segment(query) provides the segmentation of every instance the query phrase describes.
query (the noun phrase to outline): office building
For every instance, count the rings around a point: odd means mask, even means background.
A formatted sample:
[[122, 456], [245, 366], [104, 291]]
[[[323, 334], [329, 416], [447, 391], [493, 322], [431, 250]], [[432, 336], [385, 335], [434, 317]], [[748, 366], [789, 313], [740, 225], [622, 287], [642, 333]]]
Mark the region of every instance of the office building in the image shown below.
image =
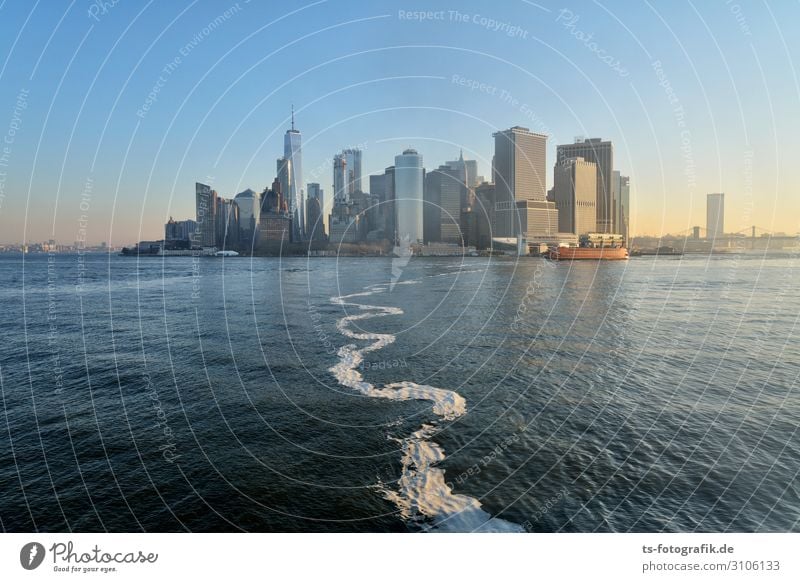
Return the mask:
[[283, 244], [291, 241], [292, 233], [292, 220], [289, 213], [288, 203], [282, 192], [281, 181], [276, 177], [272, 184], [271, 188], [265, 188], [260, 197], [260, 207], [254, 246], [263, 250], [269, 249], [277, 244]]
[[516, 219], [519, 225], [515, 236], [524, 238], [531, 242], [536, 241], [554, 241], [558, 233], [558, 212], [554, 203], [546, 200], [523, 200], [516, 203]]
[[356, 148], [351, 148], [341, 151], [345, 161], [345, 186], [348, 196], [352, 196], [357, 191], [362, 191], [362, 151]]
[[[534, 234], [522, 229], [522, 221], [531, 226], [539, 224], [550, 224], [552, 220], [551, 214], [555, 213], [555, 206], [546, 201], [546, 146], [547, 136], [530, 132], [528, 128], [516, 126], [507, 130], [494, 133], [495, 149], [493, 161], [493, 174], [495, 189], [495, 222], [493, 226], [494, 237], [511, 237]], [[526, 213], [524, 219], [520, 217], [520, 212]], [[543, 212], [544, 216], [534, 216]], [[530, 211], [533, 215], [527, 216]]]
[[216, 198], [217, 194], [210, 186], [200, 183], [196, 183], [196, 219], [197, 225], [193, 242], [195, 246], [213, 247], [215, 243], [216, 230], [215, 225]]
[[239, 242], [239, 217], [238, 206], [234, 200], [218, 197], [216, 207], [216, 242], [215, 246], [220, 249], [229, 249], [237, 247]]
[[466, 168], [464, 164], [447, 164], [426, 174], [425, 180], [423, 216], [423, 232], [425, 244], [437, 242], [462, 244], [461, 220], [462, 204], [467, 203], [468, 195]]
[[477, 160], [465, 160], [463, 157], [463, 151], [462, 149], [458, 160], [445, 162], [445, 165], [455, 170], [463, 169], [465, 176], [465, 184], [467, 188], [474, 188], [483, 181], [482, 177], [477, 176]]
[[476, 238], [475, 246], [480, 249], [487, 249], [492, 247], [492, 238], [496, 236], [494, 233], [496, 200], [495, 193], [495, 184], [485, 182], [475, 187], [475, 200], [473, 211], [475, 224]]
[[707, 238], [713, 241], [724, 236], [724, 193], [712, 193], [707, 195], [707, 216], [706, 220]]
[[[174, 221], [171, 216], [169, 220], [165, 225], [165, 241], [191, 241], [196, 230], [197, 223], [193, 220]], [[51, 245], [56, 245], [53, 241]]]
[[564, 159], [554, 167], [554, 180], [553, 195], [558, 215], [558, 232], [579, 235], [596, 232], [597, 169], [595, 163], [587, 161], [580, 157]]
[[235, 196], [234, 200], [238, 208], [239, 218], [239, 244], [246, 249], [250, 249], [254, 245], [257, 228], [259, 224], [260, 214], [260, 196], [249, 188]]
[[613, 198], [615, 205], [615, 229], [617, 234], [623, 235], [626, 245], [629, 240], [630, 192], [630, 177], [621, 175], [616, 169], [613, 173]]
[[302, 165], [302, 155], [301, 132], [295, 128], [293, 107], [292, 109], [291, 129], [287, 130], [284, 139], [284, 159], [290, 163], [285, 167], [289, 175], [288, 182], [288, 187], [282, 191], [288, 202], [289, 210], [297, 240], [301, 240], [304, 230], [303, 178]]
[[374, 227], [372, 232], [368, 232], [367, 236], [369, 240], [387, 240], [394, 241], [394, 221], [395, 217], [394, 210], [394, 166], [387, 167], [383, 174], [371, 175], [369, 179], [370, 183], [370, 193], [374, 206], [373, 221]]
[[614, 160], [613, 144], [609, 141], [604, 141], [600, 138], [592, 138], [590, 139], [578, 139], [574, 144], [566, 144], [557, 146], [557, 156], [556, 163], [560, 165], [565, 159], [582, 157], [586, 162], [596, 163], [597, 181], [596, 206], [596, 228], [598, 233], [616, 233], [616, 226], [614, 222], [614, 214], [615, 204], [613, 198], [614, 193], [612, 185]]
[[[306, 195], [307, 202], [306, 207], [309, 208], [309, 201], [312, 199], [317, 199], [320, 207], [321, 224], [323, 232], [328, 232], [327, 218], [331, 210], [330, 205], [326, 205], [324, 190], [321, 188], [319, 183], [308, 183]], [[313, 223], [307, 215], [308, 228], [310, 232]]]
[[307, 240], [321, 241], [325, 239], [326, 230], [323, 218], [323, 214], [320, 199], [309, 195], [306, 201], [306, 205], [307, 229], [306, 234]]
[[347, 162], [345, 154], [336, 154], [333, 159], [333, 179], [334, 205], [347, 203], [349, 199], [349, 194], [347, 186]]
[[396, 245], [404, 248], [423, 241], [423, 200], [424, 178], [423, 159], [415, 149], [405, 149], [402, 154], [395, 157], [394, 176], [394, 188], [395, 224], [396, 231], [395, 236]]

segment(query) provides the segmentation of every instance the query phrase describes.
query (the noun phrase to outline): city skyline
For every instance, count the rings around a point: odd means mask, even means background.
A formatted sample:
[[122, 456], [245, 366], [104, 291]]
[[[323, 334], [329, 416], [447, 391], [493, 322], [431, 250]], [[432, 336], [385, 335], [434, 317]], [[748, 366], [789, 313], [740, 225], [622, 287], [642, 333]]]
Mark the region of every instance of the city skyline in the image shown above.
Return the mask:
[[[795, 34], [800, 2], [554, 0], [306, 0], [299, 2], [161, 2], [0, 0], [0, 222], [2, 444], [0, 530], [6, 532], [6, 579], [104, 573], [125, 579], [183, 577], [321, 574], [350, 580], [452, 577], [635, 580], [691, 573], [703, 579], [729, 571], [772, 580], [794, 580], [791, 535], [800, 533], [800, 394], [797, 389], [800, 360], [800, 170], [791, 153], [800, 128], [800, 37]], [[509, 545], [510, 536], [471, 537], [468, 533], [534, 534], [546, 557], [536, 563]], [[266, 552], [225, 541], [230, 532], [265, 534], [284, 545]], [[425, 547], [450, 550], [399, 555], [398, 543], [426, 532]], [[198, 560], [195, 539], [218, 547]], [[202, 532], [202, 539], [168, 534]]]
[[[1, 242], [75, 239], [82, 198], [91, 198], [87, 240], [120, 244], [157, 236], [169, 216], [192, 216], [193, 204], [183, 194], [186, 184], [205, 182], [225, 197], [249, 188], [260, 191], [273, 179], [264, 170], [272, 167], [295, 108], [297, 126], [303, 129], [304, 183], [317, 182], [327, 191], [331, 154], [358, 144], [364, 153], [363, 179], [381, 173], [397, 152], [413, 146], [435, 167], [463, 149], [482, 175], [491, 176], [491, 133], [518, 124], [549, 135], [547, 157], [555, 161], [555, 146], [581, 136], [600, 136], [615, 143], [616, 169], [631, 177], [631, 235], [681, 233], [705, 222], [706, 193], [726, 191], [727, 229], [735, 233], [754, 224], [769, 231], [797, 233], [799, 171], [790, 162], [789, 149], [777, 146], [799, 132], [791, 98], [800, 93], [790, 58], [798, 49], [798, 39], [770, 33], [785, 14], [783, 5], [747, 14], [747, 26], [760, 35], [745, 35], [727, 7], [696, 6], [693, 20], [680, 19], [659, 6], [603, 7], [586, 2], [568, 10], [512, 3], [492, 7], [495, 20], [519, 26], [529, 34], [513, 37], [470, 21], [460, 23], [443, 2], [429, 2], [430, 10], [443, 10], [442, 19], [418, 20], [389, 3], [349, 3], [340, 7], [326, 2], [277, 13], [251, 3], [235, 3], [228, 11], [209, 6], [185, 11], [171, 6], [153, 6], [144, 13], [156, 34], [136, 34], [138, 9], [121, 3], [94, 19], [81, 10], [68, 11], [49, 45], [49, 34], [25, 34], [0, 72], [0, 117], [10, 152], [2, 152]], [[48, 30], [58, 23], [53, 16], [17, 3], [0, 8], [8, 30]], [[337, 40], [330, 56], [300, 48], [311, 41]], [[606, 66], [585, 39], [590, 35], [597, 48], [617, 58], [619, 66]], [[461, 14], [487, 13], [483, 4], [465, 1]], [[267, 31], [267, 48], [256, 41]]]

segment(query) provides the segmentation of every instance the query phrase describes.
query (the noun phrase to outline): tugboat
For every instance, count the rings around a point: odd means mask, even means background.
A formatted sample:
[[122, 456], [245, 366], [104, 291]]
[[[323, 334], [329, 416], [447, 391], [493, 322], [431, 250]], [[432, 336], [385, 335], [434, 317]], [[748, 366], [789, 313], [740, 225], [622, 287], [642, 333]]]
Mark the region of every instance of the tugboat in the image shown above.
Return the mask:
[[623, 235], [613, 234], [589, 233], [591, 234], [580, 235], [578, 246], [563, 246], [551, 247], [547, 257], [552, 260], [625, 260], [629, 258], [628, 250], [624, 245]]

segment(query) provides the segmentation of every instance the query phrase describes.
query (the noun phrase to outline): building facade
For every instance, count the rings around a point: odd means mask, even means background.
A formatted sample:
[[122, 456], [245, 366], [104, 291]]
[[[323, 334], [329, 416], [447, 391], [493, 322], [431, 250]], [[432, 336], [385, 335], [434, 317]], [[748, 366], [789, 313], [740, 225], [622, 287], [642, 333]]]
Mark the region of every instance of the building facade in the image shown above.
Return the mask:
[[302, 164], [302, 140], [300, 131], [295, 128], [294, 113], [292, 109], [291, 127], [284, 136], [284, 159], [291, 163], [286, 167], [289, 174], [288, 187], [283, 190], [283, 195], [286, 196], [296, 236], [301, 239], [304, 231], [303, 175]]
[[333, 181], [334, 205], [339, 204], [347, 203], [349, 196], [347, 184], [347, 162], [346, 157], [342, 154], [336, 154], [333, 159]]
[[617, 234], [623, 235], [626, 245], [629, 240], [630, 202], [630, 177], [621, 175], [616, 169], [613, 173], [613, 181], [615, 209], [615, 222]]
[[557, 146], [557, 165], [567, 159], [581, 157], [586, 161], [596, 163], [597, 181], [596, 204], [596, 228], [598, 233], [616, 233], [616, 228], [614, 218], [615, 205], [613, 197], [614, 193], [612, 184], [613, 178], [614, 157], [613, 144], [609, 141], [604, 141], [600, 138], [593, 138], [589, 139], [579, 139], [574, 143]]
[[[324, 237], [328, 230], [327, 222], [327, 218], [330, 212], [330, 208], [326, 207], [324, 192], [319, 183], [308, 183], [306, 196], [307, 200], [307, 227], [310, 232], [313, 229], [318, 232], [314, 235], [309, 235], [309, 240], [321, 240], [314, 237], [319, 235], [321, 226], [321, 233]], [[312, 199], [316, 199], [318, 202], [320, 215], [317, 219], [313, 220], [308, 215], [309, 204]], [[319, 222], [320, 226], [315, 228], [314, 223]]]
[[587, 161], [580, 157], [564, 159], [554, 167], [554, 183], [553, 194], [558, 214], [558, 232], [578, 235], [596, 232], [597, 169], [595, 163]]
[[174, 221], [171, 216], [169, 220], [165, 225], [165, 241], [183, 241], [192, 240], [197, 225], [196, 221], [190, 219], [181, 221]]
[[[546, 146], [547, 136], [530, 132], [528, 128], [517, 126], [493, 134], [495, 145], [493, 164], [493, 175], [496, 199], [494, 233], [494, 237], [511, 237], [527, 233], [522, 228], [521, 220], [518, 210], [551, 213], [556, 211], [547, 204], [546, 193]], [[550, 219], [547, 215], [538, 218], [525, 216], [526, 224], [550, 223]], [[527, 205], [518, 205], [519, 202], [538, 203]]]
[[200, 183], [196, 183], [196, 221], [197, 225], [194, 235], [193, 244], [196, 246], [213, 247], [216, 241], [215, 214], [217, 193], [208, 185]]
[[466, 179], [466, 166], [457, 164], [452, 165], [448, 164], [426, 174], [425, 178], [423, 220], [423, 232], [425, 244], [437, 242], [462, 244], [462, 233], [460, 228], [462, 205], [468, 198]]
[[239, 244], [246, 249], [250, 249], [255, 243], [255, 238], [260, 218], [260, 196], [250, 188], [239, 193], [235, 196], [234, 200], [238, 208], [239, 218], [238, 222], [239, 226]]
[[239, 219], [238, 206], [234, 200], [218, 197], [216, 209], [216, 247], [222, 249], [227, 249], [236, 248], [239, 243]]
[[394, 176], [394, 188], [395, 226], [396, 230], [395, 237], [396, 244], [402, 247], [422, 242], [424, 237], [423, 229], [424, 179], [423, 157], [414, 149], [405, 149], [402, 154], [395, 157]]
[[355, 148], [349, 148], [342, 151], [342, 155], [345, 161], [345, 188], [349, 197], [358, 191], [362, 191], [362, 150]]

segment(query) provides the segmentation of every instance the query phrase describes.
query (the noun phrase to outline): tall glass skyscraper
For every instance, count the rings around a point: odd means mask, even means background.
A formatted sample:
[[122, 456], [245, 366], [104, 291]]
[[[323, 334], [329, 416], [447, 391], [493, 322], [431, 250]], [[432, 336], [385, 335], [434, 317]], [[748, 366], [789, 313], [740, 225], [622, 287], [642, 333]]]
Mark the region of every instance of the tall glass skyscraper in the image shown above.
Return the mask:
[[243, 246], [249, 249], [255, 244], [255, 234], [258, 226], [260, 215], [260, 199], [258, 194], [250, 189], [239, 193], [235, 196], [234, 200], [239, 210], [239, 240]]
[[395, 188], [396, 238], [398, 245], [405, 246], [423, 241], [423, 190], [424, 178], [423, 159], [415, 149], [406, 149], [402, 154], [395, 157], [394, 184]]
[[362, 191], [362, 153], [360, 149], [353, 148], [343, 150], [342, 154], [346, 162], [346, 186], [348, 195], [352, 196], [357, 191]]
[[289, 168], [291, 175], [289, 182], [289, 191], [283, 193], [288, 201], [290, 214], [294, 224], [293, 228], [298, 235], [302, 236], [305, 230], [302, 182], [302, 157], [301, 134], [299, 130], [295, 129], [293, 108], [292, 110], [291, 129], [287, 130], [284, 139], [284, 158], [291, 161]]

